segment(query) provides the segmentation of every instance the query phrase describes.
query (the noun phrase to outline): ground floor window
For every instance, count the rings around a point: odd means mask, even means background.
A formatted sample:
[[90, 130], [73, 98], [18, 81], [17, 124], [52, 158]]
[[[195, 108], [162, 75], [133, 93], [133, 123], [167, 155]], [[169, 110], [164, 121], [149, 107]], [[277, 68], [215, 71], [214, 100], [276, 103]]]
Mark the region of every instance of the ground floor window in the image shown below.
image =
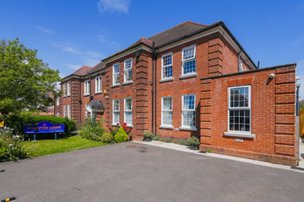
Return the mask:
[[63, 105], [63, 116], [64, 118], [67, 117], [67, 106], [65, 105]]
[[120, 120], [120, 104], [118, 99], [114, 99], [112, 105], [112, 114], [113, 112], [112, 117], [112, 124], [115, 125], [119, 124]]
[[192, 94], [188, 95], [183, 95], [182, 98], [182, 128], [192, 129], [196, 129], [196, 119], [195, 104], [196, 96]]
[[241, 86], [239, 87], [231, 87], [228, 89], [229, 99], [229, 103], [228, 110], [229, 116], [228, 120], [229, 126], [229, 131], [241, 131], [250, 132], [251, 112], [251, 105], [250, 86]]
[[71, 106], [69, 105], [67, 105], [67, 118], [70, 119], [71, 119]]
[[162, 100], [162, 124], [160, 125], [165, 126], [170, 126], [171, 128], [172, 124], [172, 97], [163, 97]]
[[128, 126], [132, 126], [132, 98], [128, 98], [124, 99], [124, 121]]

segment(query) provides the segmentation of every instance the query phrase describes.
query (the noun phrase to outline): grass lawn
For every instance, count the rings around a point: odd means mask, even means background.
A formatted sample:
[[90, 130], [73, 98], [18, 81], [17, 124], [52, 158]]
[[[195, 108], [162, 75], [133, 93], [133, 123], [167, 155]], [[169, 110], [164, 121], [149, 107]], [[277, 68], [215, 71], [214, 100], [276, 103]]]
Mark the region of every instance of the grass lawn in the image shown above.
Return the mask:
[[35, 157], [40, 156], [51, 154], [60, 153], [71, 151], [88, 148], [100, 146], [104, 145], [104, 143], [88, 140], [83, 138], [78, 135], [70, 137], [61, 139], [53, 140], [37, 140], [36, 142], [32, 141], [26, 141], [22, 143], [24, 147], [29, 153], [31, 157]]

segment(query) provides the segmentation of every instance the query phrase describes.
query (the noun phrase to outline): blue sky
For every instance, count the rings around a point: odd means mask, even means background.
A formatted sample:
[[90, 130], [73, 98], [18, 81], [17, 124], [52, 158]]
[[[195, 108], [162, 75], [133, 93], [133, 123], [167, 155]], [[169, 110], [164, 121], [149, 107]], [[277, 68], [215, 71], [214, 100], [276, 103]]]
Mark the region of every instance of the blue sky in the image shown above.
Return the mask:
[[[38, 56], [55, 69], [59, 69], [62, 76], [66, 76], [82, 65], [92, 66], [102, 59], [129, 45], [143, 36], [148, 37], [182, 22], [190, 20], [204, 24], [211, 24], [217, 21], [223, 20], [255, 62], [260, 61], [261, 67], [291, 63], [298, 63], [297, 72], [298, 76], [304, 76], [304, 1], [284, 1], [280, 0], [274, 1], [246, 1], [242, 0], [228, 1], [212, 1], [190, 0], [185, 1], [171, 0], [164, 1], [135, 0], [47, 0], [40, 1], [33, 0], [1, 0], [0, 5], [1, 9], [0, 16], [0, 39], [10, 40], [18, 37], [27, 47], [38, 50]], [[301, 97], [304, 98], [304, 82], [302, 81]]]

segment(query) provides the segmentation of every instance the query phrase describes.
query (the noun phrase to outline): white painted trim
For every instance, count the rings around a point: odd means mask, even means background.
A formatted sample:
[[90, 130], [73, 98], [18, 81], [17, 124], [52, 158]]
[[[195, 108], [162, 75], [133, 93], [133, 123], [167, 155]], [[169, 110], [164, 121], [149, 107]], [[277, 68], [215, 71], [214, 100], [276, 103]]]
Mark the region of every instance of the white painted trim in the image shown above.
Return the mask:
[[[116, 86], [120, 84], [120, 63], [115, 63], [114, 65], [113, 63], [112, 70], [112, 86]], [[115, 75], [118, 74], [119, 78], [119, 82], [115, 83]], [[119, 68], [119, 72], [117, 73], [115, 73], [114, 68], [115, 70], [115, 66], [117, 66], [117, 64]]]
[[[99, 76], [95, 78], [95, 93], [99, 93], [102, 92], [102, 78], [103, 77]], [[98, 79], [99, 81], [99, 87], [100, 87], [99, 91], [97, 91], [98, 85]]]
[[[126, 81], [126, 75], [127, 71], [133, 71], [133, 60], [132, 58], [127, 58], [129, 59], [125, 59], [124, 62], [124, 73], [123, 71], [124, 75], [124, 84], [128, 83], [133, 82], [133, 78], [130, 80]], [[131, 65], [127, 70], [126, 66], [126, 62], [129, 61], [131, 62]], [[132, 78], [133, 76], [133, 72], [132, 73]]]
[[[172, 127], [173, 129], [172, 121], [173, 123], [172, 117], [173, 119], [173, 100], [172, 96], [165, 96], [161, 98], [161, 127]], [[164, 107], [163, 102], [164, 98], [171, 98], [171, 109], [172, 107], [171, 111], [168, 110], [164, 112], [172, 112], [171, 125], [168, 125], [163, 123], [164, 119], [163, 118], [163, 114], [164, 110], [163, 109]]]
[[[120, 123], [120, 100], [118, 99], [113, 99], [112, 102], [112, 125], [116, 125]], [[119, 119], [117, 123], [114, 122], [114, 113], [118, 113], [117, 112], [119, 113]], [[114, 110], [114, 102], [117, 101], [118, 101], [118, 109], [116, 110]]]
[[[130, 97], [128, 97], [124, 99], [124, 123], [128, 124], [126, 125], [129, 127], [133, 127], [133, 110], [132, 112], [133, 108], [133, 99]], [[126, 123], [126, 116], [126, 112], [131, 112], [132, 116], [132, 123], [130, 124]], [[131, 99], [131, 110], [126, 110], [126, 101], [127, 99]]]
[[[90, 95], [90, 80], [85, 80], [84, 83], [84, 96]], [[88, 85], [88, 90], [87, 88]]]
[[[182, 51], [182, 61], [181, 76], [184, 77], [188, 75], [192, 75], [197, 72], [197, 64], [195, 64], [195, 70], [196, 70], [195, 72], [191, 72], [186, 74], [184, 74], [184, 62], [190, 61], [192, 60], [196, 60], [196, 44], [194, 44], [183, 48]], [[191, 49], [193, 48], [194, 50], [193, 56], [192, 58], [184, 59], [184, 50], [187, 49]]]
[[255, 134], [251, 134], [250, 132], [242, 131], [227, 131], [229, 132], [224, 132], [224, 136], [230, 137], [245, 138], [250, 138], [254, 139], [256, 137]]
[[[194, 94], [185, 94], [183, 95], [182, 96], [182, 103], [181, 118], [181, 125], [180, 129], [185, 130], [197, 130], [196, 125], [197, 125], [196, 120], [197, 116], [196, 118], [197, 115], [196, 112], [196, 95]], [[184, 119], [183, 115], [183, 111], [194, 111], [195, 115], [195, 125], [194, 127], [190, 126], [187, 126], [183, 125], [183, 121]], [[194, 96], [194, 109], [192, 110], [186, 109], [188, 110], [184, 110], [184, 96]]]
[[[247, 133], [250, 134], [251, 132], [252, 115], [251, 102], [251, 86], [249, 85], [245, 85], [241, 86], [238, 86], [228, 87], [228, 103], [228, 115], [227, 120], [228, 118], [227, 125], [228, 123], [227, 127], [228, 133], [234, 133], [239, 132], [243, 134], [243, 133]], [[249, 109], [250, 113], [250, 118], [249, 131], [234, 131], [230, 130], [230, 110], [232, 110], [233, 109], [237, 110], [240, 109]], [[230, 90], [237, 88], [248, 88], [248, 107], [230, 107]]]
[[[161, 59], [161, 80], [165, 80], [172, 79], [173, 77], [173, 52], [169, 52], [169, 53], [162, 54]], [[164, 79], [163, 70], [164, 68], [172, 66], [172, 76], [170, 77], [165, 77]], [[171, 55], [171, 61], [172, 61], [171, 65], [168, 65], [164, 66], [163, 62], [163, 58], [167, 56], [168, 56]]]

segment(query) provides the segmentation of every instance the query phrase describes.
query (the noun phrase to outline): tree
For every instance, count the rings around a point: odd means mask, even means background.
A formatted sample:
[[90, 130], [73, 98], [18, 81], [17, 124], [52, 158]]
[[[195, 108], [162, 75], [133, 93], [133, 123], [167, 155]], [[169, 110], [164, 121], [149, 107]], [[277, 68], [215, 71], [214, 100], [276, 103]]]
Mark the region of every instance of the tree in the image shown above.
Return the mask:
[[58, 95], [59, 93], [56, 87], [57, 84], [60, 80], [59, 72], [48, 67], [48, 65], [41, 60], [37, 58], [37, 50], [33, 50], [26, 47], [17, 39], [10, 41], [1, 40], [0, 43], [0, 112], [2, 115], [19, 112], [23, 110], [29, 110], [42, 109], [48, 106], [53, 102], [53, 98], [50, 98], [49, 94]]

